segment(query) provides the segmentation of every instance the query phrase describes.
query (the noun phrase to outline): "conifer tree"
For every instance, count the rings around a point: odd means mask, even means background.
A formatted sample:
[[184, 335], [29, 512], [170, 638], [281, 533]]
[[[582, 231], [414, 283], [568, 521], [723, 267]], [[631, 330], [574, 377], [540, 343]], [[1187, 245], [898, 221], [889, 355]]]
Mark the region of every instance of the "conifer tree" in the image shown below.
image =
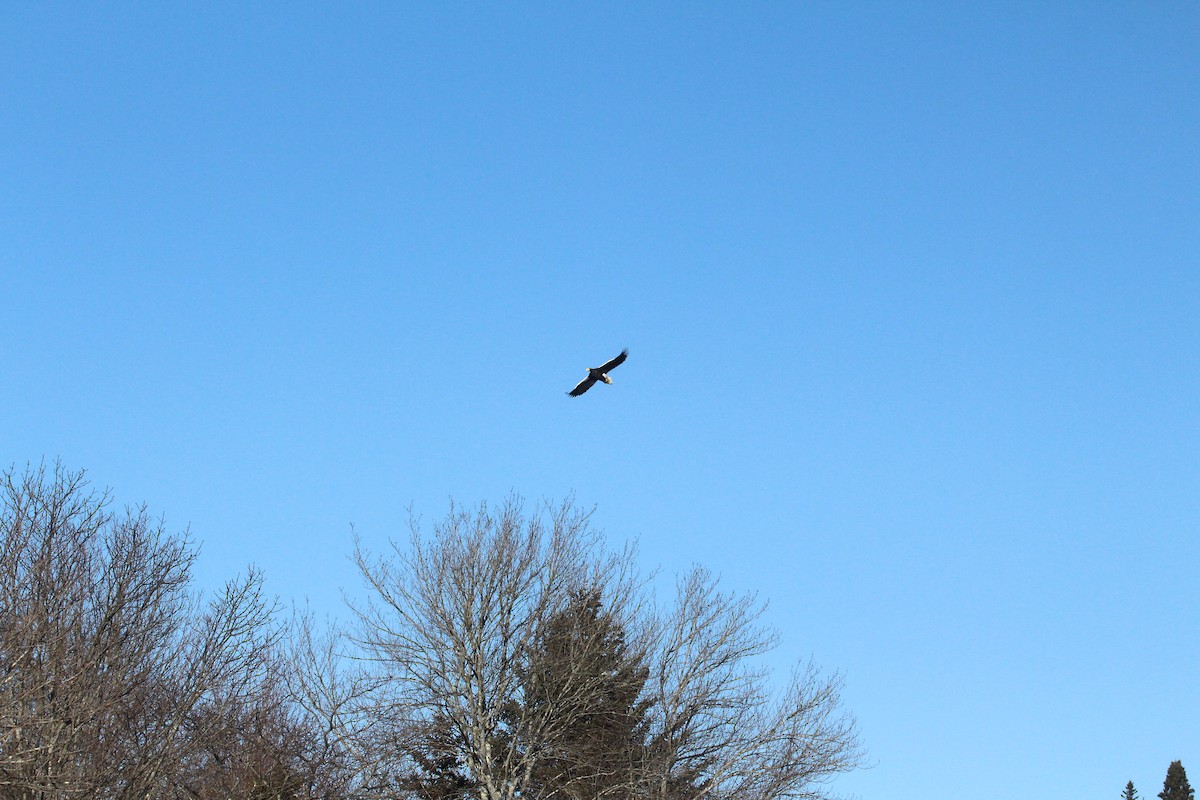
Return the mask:
[[1121, 796], [1121, 800], [1139, 800], [1137, 792], [1132, 781], [1128, 781], [1126, 786]]
[[460, 800], [478, 795], [478, 785], [464, 774], [464, 766], [458, 754], [461, 746], [460, 737], [454, 732], [451, 721], [446, 716], [436, 715], [422, 726], [402, 749], [411, 762], [411, 767], [400, 775], [397, 781], [398, 788], [417, 800]]
[[649, 672], [638, 649], [629, 647], [623, 626], [603, 607], [599, 591], [576, 591], [567, 606], [550, 619], [529, 661], [524, 680], [524, 702], [527, 714], [543, 706], [555, 710], [555, 718], [546, 721], [557, 728], [559, 720], [567, 722], [546, 739], [550, 745], [537, 761], [531, 781], [531, 796], [574, 798], [588, 800], [628, 793], [638, 774], [647, 733], [647, 715], [650, 703], [641, 697]]
[[1164, 783], [1163, 791], [1157, 796], [1163, 800], [1194, 800], [1194, 791], [1189, 783], [1181, 761], [1175, 760], [1169, 765]]

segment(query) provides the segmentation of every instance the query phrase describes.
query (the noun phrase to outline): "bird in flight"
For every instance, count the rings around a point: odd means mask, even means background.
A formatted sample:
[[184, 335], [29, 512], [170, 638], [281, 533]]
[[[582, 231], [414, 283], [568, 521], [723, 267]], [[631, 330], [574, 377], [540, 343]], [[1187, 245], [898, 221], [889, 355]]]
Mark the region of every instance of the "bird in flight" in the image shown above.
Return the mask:
[[587, 377], [574, 387], [568, 394], [573, 397], [581, 396], [599, 380], [607, 384], [612, 384], [612, 380], [607, 373], [624, 362], [628, 354], [628, 349], [623, 349], [619, 355], [599, 367], [589, 368]]

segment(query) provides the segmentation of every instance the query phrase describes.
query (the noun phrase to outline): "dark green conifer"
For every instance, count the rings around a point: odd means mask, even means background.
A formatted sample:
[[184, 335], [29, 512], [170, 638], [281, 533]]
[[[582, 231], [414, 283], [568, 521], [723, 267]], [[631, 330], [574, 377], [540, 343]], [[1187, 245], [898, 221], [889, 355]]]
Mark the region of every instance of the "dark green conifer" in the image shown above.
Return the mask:
[[1126, 786], [1121, 796], [1121, 800], [1139, 800], [1137, 792], [1132, 781], [1129, 781]]
[[630, 651], [622, 625], [603, 607], [599, 592], [576, 592], [567, 607], [550, 619], [530, 658], [523, 683], [526, 714], [546, 708], [548, 724], [554, 729], [532, 775], [530, 797], [561, 797], [582, 800], [628, 796], [643, 756], [650, 703], [641, 697], [649, 672], [639, 654]]
[[461, 744], [450, 721], [445, 717], [439, 715], [428, 721], [420, 733], [402, 748], [412, 763], [412, 767], [398, 778], [398, 787], [416, 800], [460, 800], [477, 795], [478, 785], [467, 775], [459, 755]]
[[1169, 765], [1164, 783], [1163, 791], [1157, 796], [1163, 800], [1194, 800], [1194, 791], [1189, 783], [1181, 761], [1175, 760]]

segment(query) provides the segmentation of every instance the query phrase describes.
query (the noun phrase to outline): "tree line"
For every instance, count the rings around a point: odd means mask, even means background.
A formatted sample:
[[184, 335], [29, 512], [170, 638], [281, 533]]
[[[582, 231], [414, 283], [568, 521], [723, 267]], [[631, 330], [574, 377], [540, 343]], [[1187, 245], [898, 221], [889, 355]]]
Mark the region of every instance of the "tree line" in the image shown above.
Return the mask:
[[[1186, 772], [1180, 760], [1170, 762], [1164, 781], [1163, 789], [1157, 796], [1162, 800], [1194, 800], [1194, 791], [1187, 779]], [[1128, 781], [1124, 790], [1121, 795], [1122, 800], [1139, 800], [1139, 795], [1132, 781]]]
[[782, 685], [759, 664], [778, 636], [761, 622], [762, 606], [752, 597], [723, 591], [714, 575], [699, 567], [680, 577], [669, 600], [658, 601], [630, 546], [612, 550], [571, 502], [527, 513], [519, 500], [468, 509], [457, 506], [428, 530], [411, 520], [409, 536], [376, 554], [356, 540], [353, 555], [366, 589], [364, 600], [350, 602], [347, 625], [321, 625], [307, 612], [287, 611], [264, 592], [263, 576], [253, 568], [203, 597], [192, 584], [197, 548], [188, 532], [171, 532], [142, 507], [115, 511], [109, 493], [93, 490], [83, 474], [58, 465], [3, 472], [0, 495], [0, 798], [344, 800], [608, 800], [825, 798], [831, 778], [863, 764], [853, 718], [841, 707], [839, 678], [802, 663]]

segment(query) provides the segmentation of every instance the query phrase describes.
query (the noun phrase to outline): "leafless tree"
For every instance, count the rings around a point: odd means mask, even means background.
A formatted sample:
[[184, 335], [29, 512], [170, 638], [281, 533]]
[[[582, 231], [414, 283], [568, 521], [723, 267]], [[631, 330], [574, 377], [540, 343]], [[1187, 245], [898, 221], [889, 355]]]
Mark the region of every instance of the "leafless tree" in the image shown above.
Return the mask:
[[375, 744], [376, 730], [383, 725], [372, 716], [371, 696], [380, 681], [358, 662], [345, 656], [345, 635], [335, 623], [317, 626], [310, 612], [294, 615], [284, 660], [284, 685], [291, 715], [305, 735], [290, 748], [295, 760], [295, 772], [303, 778], [300, 797], [318, 800], [349, 798], [368, 800], [386, 795], [393, 786], [386, 758], [381, 757]]
[[839, 681], [802, 666], [782, 692], [756, 663], [776, 642], [753, 598], [722, 593], [711, 574], [699, 568], [680, 579], [674, 602], [656, 609], [635, 566], [635, 549], [608, 550], [584, 513], [568, 502], [527, 516], [515, 497], [496, 510], [456, 508], [428, 534], [413, 520], [410, 539], [381, 558], [356, 543], [354, 557], [370, 590], [351, 638], [300, 613], [284, 626], [253, 568], [205, 601], [188, 590], [196, 551], [187, 534], [170, 534], [141, 509], [112, 512], [107, 494], [90, 490], [84, 476], [56, 466], [0, 474], [0, 798], [218, 800], [379, 800], [402, 797], [424, 800], [662, 800], [822, 798], [828, 779], [857, 765], [861, 758], [852, 719], [840, 710]]
[[279, 628], [273, 624], [273, 605], [263, 597], [261, 576], [256, 571], [230, 583], [205, 604], [187, 590], [196, 553], [187, 535], [170, 535], [142, 509], [112, 513], [107, 495], [90, 490], [82, 472], [70, 472], [57, 464], [50, 473], [44, 468], [5, 471], [0, 479], [0, 795], [13, 798], [141, 798], [179, 796], [179, 777], [196, 757], [197, 746], [213, 733], [221, 704], [246, 704], [261, 685]]
[[648, 690], [653, 700], [646, 775], [648, 796], [662, 800], [713, 798], [768, 800], [776, 798], [824, 798], [827, 779], [861, 765], [862, 755], [852, 718], [840, 710], [840, 677], [823, 677], [810, 663], [798, 669], [782, 694], [772, 690], [770, 672], [754, 666], [756, 659], [775, 647], [777, 635], [757, 624], [764, 609], [751, 598], [720, 592], [714, 575], [697, 567], [678, 581], [676, 603], [659, 617]]
[[[852, 719], [840, 711], [838, 678], [822, 678], [811, 666], [801, 669], [783, 694], [772, 693], [769, 675], [753, 665], [776, 641], [758, 622], [761, 611], [752, 600], [721, 593], [710, 574], [698, 568], [681, 580], [675, 605], [657, 613], [645, 599], [646, 581], [633, 569], [634, 549], [608, 552], [584, 514], [568, 503], [527, 518], [515, 498], [493, 513], [484, 505], [472, 513], [456, 508], [427, 535], [413, 522], [407, 544], [394, 543], [387, 557], [374, 556], [356, 544], [355, 557], [371, 597], [357, 608], [359, 642], [378, 668], [375, 719], [386, 721], [376, 745], [398, 758], [417, 749], [426, 763], [451, 755], [444, 763], [463, 781], [419, 782], [419, 796], [462, 797], [468, 791], [483, 799], [603, 797], [660, 800], [820, 798], [828, 778], [857, 766], [861, 758]], [[636, 698], [627, 700], [641, 741], [615, 754], [579, 737], [579, 726], [593, 723], [604, 700], [629, 688], [612, 686], [617, 673], [636, 676]], [[548, 646], [552, 620], [563, 620], [573, 597], [604, 597], [604, 624], [590, 641], [586, 625], [573, 625]], [[602, 660], [594, 637], [611, 636], [614, 626], [621, 631], [619, 650], [629, 669], [594, 669]]]
[[[426, 537], [414, 521], [407, 548], [394, 542], [390, 559], [375, 557], [356, 545], [355, 559], [371, 591], [371, 600], [358, 608], [360, 641], [379, 666], [385, 682], [379, 697], [379, 716], [396, 722], [390, 729], [397, 752], [410, 751], [433, 725], [447, 726], [449, 739], [459, 744], [461, 761], [483, 800], [510, 800], [521, 795], [544, 747], [569, 720], [558, 714], [555, 702], [529, 708], [521, 703], [523, 668], [545, 622], [568, 601], [572, 590], [584, 586], [613, 586], [612, 595], [631, 599], [627, 554], [599, 555], [599, 537], [588, 526], [588, 515], [566, 504], [526, 519], [519, 501], [511, 498], [496, 514], [483, 505], [474, 514], [456, 508]], [[568, 691], [579, 690], [566, 681]]]

